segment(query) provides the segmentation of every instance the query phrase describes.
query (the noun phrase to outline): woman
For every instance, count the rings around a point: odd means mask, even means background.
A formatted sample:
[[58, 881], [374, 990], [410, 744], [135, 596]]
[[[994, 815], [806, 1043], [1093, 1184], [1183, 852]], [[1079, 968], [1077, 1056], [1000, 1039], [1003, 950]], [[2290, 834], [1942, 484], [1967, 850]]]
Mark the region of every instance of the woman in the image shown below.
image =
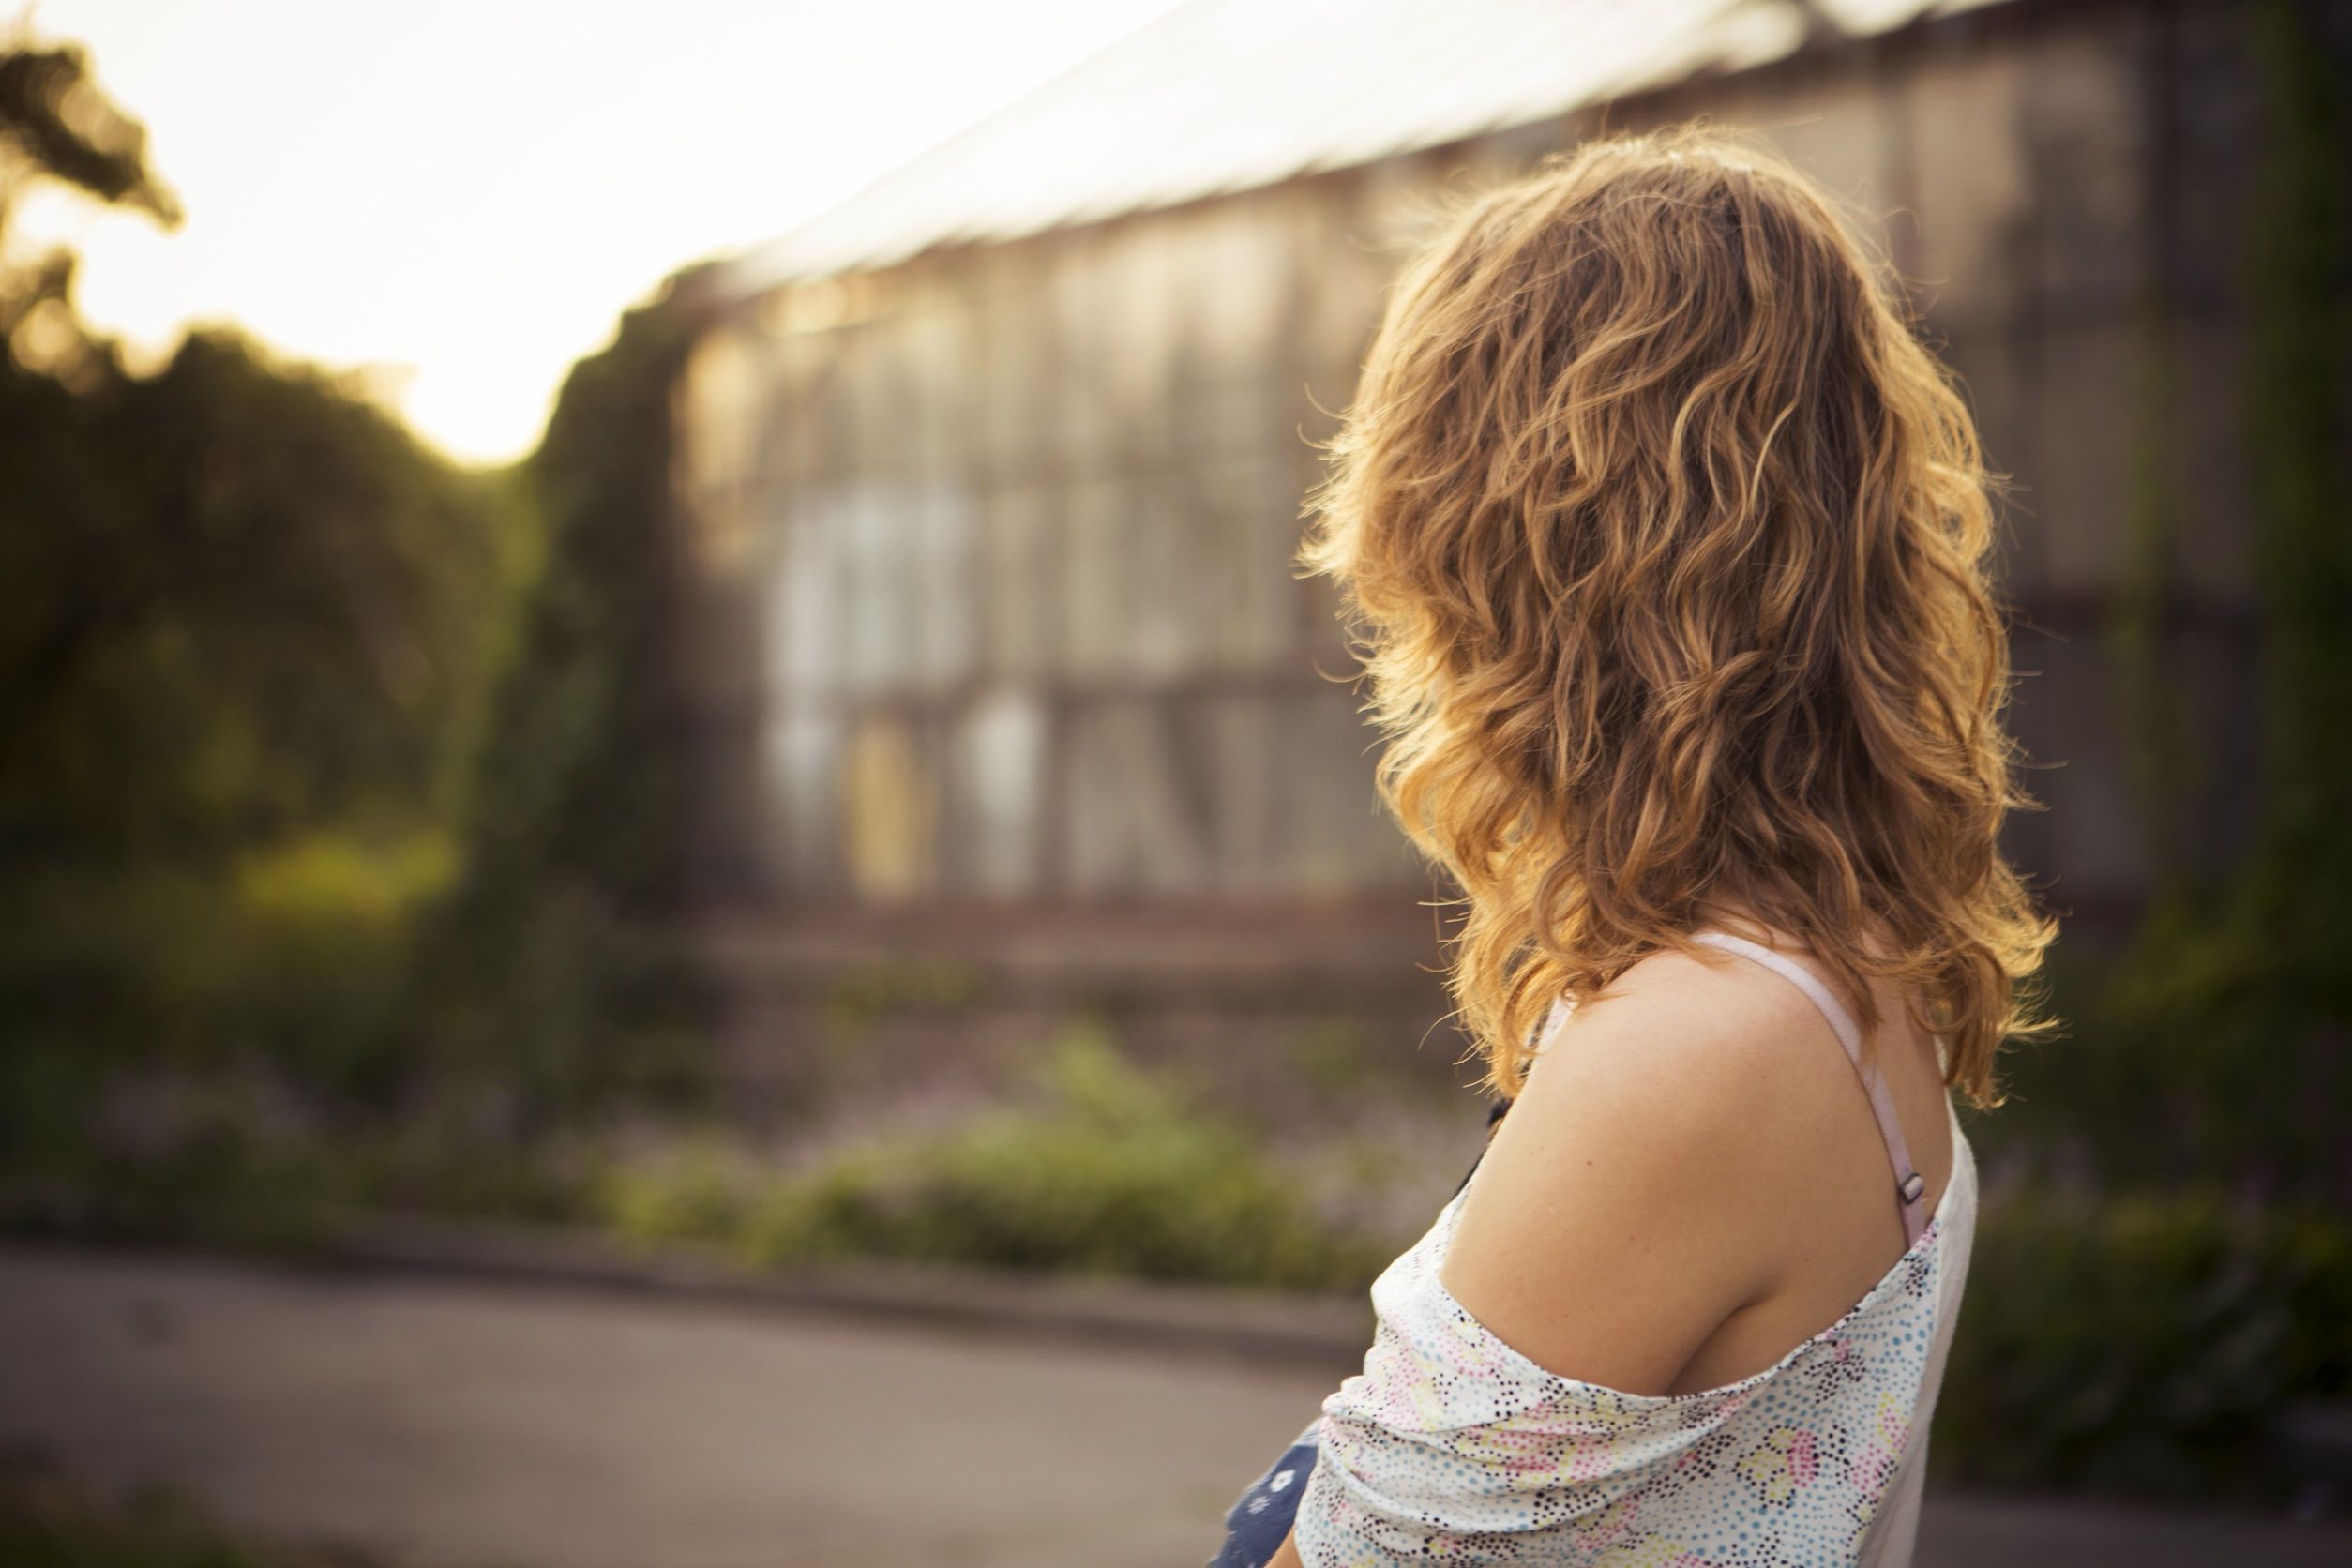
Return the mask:
[[1907, 1561], [1931, 1416], [1968, 1261], [1976, 1173], [1950, 1092], [1990, 1108], [2003, 1040], [2053, 1030], [2028, 1003], [2054, 929], [1998, 851], [2016, 755], [1998, 718], [2009, 681], [2003, 625], [1986, 577], [1994, 533], [1988, 477], [1967, 409], [1834, 205], [1785, 162], [1715, 135], [1687, 130], [1590, 143], [1460, 209], [1397, 284], [1332, 460], [1301, 561], [1338, 582], [1387, 745], [1379, 777], [1389, 808], [1466, 894], [1448, 978], [1496, 1101], [1487, 1147], [1428, 1232], [1375, 1284], [1376, 1343], [1293, 1447], [1234, 1504], [1217, 1568], [1337, 1568], [1425, 1558], [1475, 1563], [1804, 1564]]

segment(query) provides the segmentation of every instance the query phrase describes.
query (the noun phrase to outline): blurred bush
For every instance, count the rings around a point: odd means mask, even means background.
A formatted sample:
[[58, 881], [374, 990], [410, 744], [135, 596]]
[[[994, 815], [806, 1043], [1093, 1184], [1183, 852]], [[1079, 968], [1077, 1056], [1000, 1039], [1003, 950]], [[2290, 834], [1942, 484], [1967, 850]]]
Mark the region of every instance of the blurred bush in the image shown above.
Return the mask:
[[2294, 1477], [2281, 1468], [2280, 1419], [2299, 1398], [2352, 1396], [2352, 1233], [2337, 1216], [2231, 1207], [2211, 1192], [2083, 1201], [2030, 1189], [2000, 1199], [1984, 1212], [1930, 1453], [1939, 1478], [1992, 1485], [2088, 1487], [2164, 1497], [2235, 1491], [2270, 1501], [2291, 1490]]
[[11, 364], [1, 367], [0, 503], [0, 678], [8, 686], [10, 743], [0, 757], [0, 877], [19, 936], [0, 957], [0, 996], [11, 1051], [63, 1051], [126, 1069], [272, 1060], [324, 1095], [354, 1102], [398, 1077], [411, 918], [453, 877], [448, 818], [457, 746], [474, 715], [515, 522], [493, 482], [452, 474], [372, 405], [325, 379], [268, 362], [238, 339], [193, 337], [161, 375], [70, 393]]
[[[2073, 964], [2063, 978], [2068, 1014], [2083, 1022], [2079, 1039], [2026, 1059], [2013, 1073], [2023, 1103], [1995, 1119], [1994, 1138], [2111, 1190], [2224, 1182], [2248, 1198], [2352, 1212], [2352, 1142], [2342, 1136], [2342, 1108], [2352, 1099], [2352, 539], [2342, 499], [2352, 485], [2345, 279], [2352, 276], [2352, 136], [2342, 38], [2310, 7], [2270, 0], [2246, 9], [2261, 65], [2263, 128], [2241, 288], [2249, 320], [2243, 418], [2262, 664], [2260, 691], [2229, 693], [2231, 702], [2260, 700], [2260, 752], [2223, 761], [2256, 772], [2260, 808], [2239, 861], [2214, 874], [2184, 863], [2189, 786], [2211, 766], [2179, 719], [2189, 688], [2154, 631], [2182, 591], [2177, 471], [2152, 465], [2139, 485], [2110, 644], [2136, 756], [2134, 777], [2152, 888], [2127, 948], [2113, 964]], [[2189, 330], [2191, 306], [2152, 285], [2141, 375], [2160, 395], [2141, 398], [2141, 447], [2159, 454], [2179, 438], [2162, 388], [2178, 373], [2177, 352], [2160, 346]], [[2147, 259], [2160, 281], [2165, 259]]]
[[1385, 1239], [1344, 1235], [1313, 1211], [1246, 1131], [1197, 1110], [1178, 1089], [1132, 1066], [1092, 1024], [1068, 1028], [1043, 1059], [1033, 1103], [988, 1108], [946, 1136], [888, 1139], [835, 1153], [814, 1169], [781, 1177], [746, 1167], [708, 1145], [691, 1146], [667, 1160], [617, 1168], [609, 1178], [607, 1209], [621, 1230], [643, 1238], [719, 1241], [763, 1265], [867, 1257], [1313, 1289], [1362, 1288], [1395, 1253]]
[[670, 393], [699, 327], [691, 271], [623, 317], [612, 342], [568, 375], [541, 446], [523, 465], [520, 481], [544, 551], [468, 765], [457, 885], [427, 920], [418, 977], [433, 1073], [445, 1080], [495, 1083], [518, 1133], [555, 1125], [616, 1094], [690, 1100], [704, 1088], [709, 997], [677, 934], [684, 870], [679, 824], [686, 820], [684, 705], [676, 681]]
[[[1932, 1448], [1939, 1474], [1992, 1484], [2088, 1486], [2176, 1497], [2231, 1490], [2275, 1500], [2306, 1464], [2281, 1438], [2301, 1402], [2352, 1398], [2352, 1141], [2344, 1137], [2344, 1108], [2352, 1097], [2352, 531], [2344, 527], [2346, 319], [2341, 292], [2352, 248], [2342, 53], [2306, 8], [2274, 1], [2250, 9], [2264, 63], [2266, 141], [2245, 289], [2253, 318], [2246, 412], [2264, 662], [2261, 812], [2243, 859], [2218, 876], [2191, 872], [2179, 853], [2182, 792], [2197, 760], [2181, 751], [2180, 683], [2152, 632], [2179, 584], [2168, 578], [2179, 506], [2161, 483], [2143, 485], [2113, 646], [2138, 743], [2137, 777], [2156, 887], [2127, 948], [2111, 961], [2054, 955], [2053, 993], [2075, 1037], [2026, 1054], [2009, 1068], [2013, 1102], [1969, 1127], [1987, 1161], [2021, 1188], [1988, 1201]], [[2157, 294], [2154, 340], [2177, 329]], [[2175, 373], [2160, 353], [2146, 373]]]

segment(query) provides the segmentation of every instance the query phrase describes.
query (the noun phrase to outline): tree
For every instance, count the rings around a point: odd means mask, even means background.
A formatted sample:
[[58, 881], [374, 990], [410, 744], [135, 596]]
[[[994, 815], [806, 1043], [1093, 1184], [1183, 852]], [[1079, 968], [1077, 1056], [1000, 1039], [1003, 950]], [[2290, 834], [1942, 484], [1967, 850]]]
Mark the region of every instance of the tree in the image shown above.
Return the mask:
[[44, 46], [33, 38], [28, 12], [0, 37], [0, 342], [20, 366], [50, 372], [84, 388], [116, 368], [112, 345], [88, 334], [72, 304], [76, 257], [61, 248], [22, 264], [9, 257], [14, 216], [27, 191], [43, 183], [61, 184], [98, 203], [144, 213], [169, 229], [178, 226], [183, 215], [177, 200], [146, 163], [146, 130], [97, 87], [84, 51], [71, 43]]
[[611, 344], [572, 368], [540, 447], [524, 464], [523, 487], [544, 539], [545, 561], [522, 614], [516, 656], [500, 679], [470, 776], [459, 886], [434, 924], [426, 988], [445, 1003], [435, 1033], [450, 1063], [502, 1078], [517, 1114], [528, 1120], [554, 1120], [611, 1091], [690, 1092], [701, 1086], [708, 993], [672, 929], [682, 892], [686, 737], [679, 731], [671, 395], [704, 320], [702, 277], [693, 269], [668, 279], [649, 302], [625, 314]]
[[[0, 1014], [10, 1048], [37, 1039], [83, 1062], [183, 1043], [212, 1053], [264, 1051], [287, 1066], [387, 1060], [406, 930], [384, 913], [414, 901], [454, 804], [453, 760], [470, 726], [508, 584], [508, 476], [458, 472], [348, 379], [282, 360], [232, 330], [192, 333], [157, 374], [136, 378], [73, 310], [71, 255], [54, 253], [0, 269], [0, 884], [17, 938], [0, 952]], [[79, 48], [39, 43], [22, 23], [0, 42], [0, 235], [26, 190], [48, 181], [176, 223], [179, 204], [147, 165], [143, 130], [98, 91]]]

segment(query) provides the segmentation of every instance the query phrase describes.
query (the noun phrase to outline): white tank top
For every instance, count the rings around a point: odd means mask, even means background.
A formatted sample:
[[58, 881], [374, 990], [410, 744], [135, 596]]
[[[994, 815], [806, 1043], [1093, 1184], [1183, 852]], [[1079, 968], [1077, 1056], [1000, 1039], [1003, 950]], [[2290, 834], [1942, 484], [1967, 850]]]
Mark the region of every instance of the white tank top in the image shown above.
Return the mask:
[[[1954, 1168], [1932, 1217], [1919, 1213], [1918, 1184], [1881, 1083], [1862, 1072], [1888, 1144], [1911, 1246], [1842, 1318], [1763, 1371], [1723, 1387], [1679, 1395], [1636, 1395], [1551, 1373], [1511, 1349], [1452, 1299], [1438, 1278], [1469, 1183], [1442, 1208], [1427, 1233], [1382, 1272], [1370, 1291], [1379, 1324], [1362, 1373], [1348, 1378], [1300, 1440], [1317, 1444], [1317, 1459], [1298, 1500], [1294, 1541], [1307, 1568], [1366, 1568], [1410, 1558], [1481, 1564], [1576, 1564], [1706, 1568], [1840, 1564], [1899, 1568], [1911, 1559], [1930, 1425], [1967, 1274], [1976, 1219], [1976, 1163], [1949, 1100]], [[1755, 958], [1797, 981], [1827, 1017], [1860, 1072], [1860, 1033], [1825, 987], [1784, 956], [1728, 933], [1709, 931], [1696, 939]], [[1556, 1006], [1545, 1036], [1565, 1017]]]

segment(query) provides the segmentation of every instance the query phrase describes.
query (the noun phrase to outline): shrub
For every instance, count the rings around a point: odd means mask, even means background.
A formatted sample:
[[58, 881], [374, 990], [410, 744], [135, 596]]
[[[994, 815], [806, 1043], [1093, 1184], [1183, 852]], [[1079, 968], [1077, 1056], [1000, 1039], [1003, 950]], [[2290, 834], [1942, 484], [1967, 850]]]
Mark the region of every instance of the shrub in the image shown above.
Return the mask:
[[1366, 1283], [1388, 1255], [1371, 1241], [1334, 1232], [1259, 1151], [1244, 1130], [1199, 1112], [1173, 1087], [1133, 1067], [1092, 1026], [1066, 1031], [1042, 1065], [1035, 1102], [987, 1112], [945, 1137], [887, 1139], [846, 1150], [797, 1177], [761, 1179], [704, 1146], [630, 1168], [616, 1176], [608, 1210], [628, 1233], [731, 1242], [762, 1264], [856, 1256], [1300, 1289], [1347, 1288]]
[[2096, 1204], [2028, 1190], [1987, 1205], [1972, 1259], [1969, 1285], [1937, 1417], [1934, 1460], [1941, 1478], [1998, 1485], [2076, 1486], [2159, 1495], [2222, 1491], [2273, 1492], [2276, 1422], [2292, 1399], [2352, 1394], [2352, 1232], [2331, 1216], [2234, 1212], [2213, 1194], [2110, 1199]]

